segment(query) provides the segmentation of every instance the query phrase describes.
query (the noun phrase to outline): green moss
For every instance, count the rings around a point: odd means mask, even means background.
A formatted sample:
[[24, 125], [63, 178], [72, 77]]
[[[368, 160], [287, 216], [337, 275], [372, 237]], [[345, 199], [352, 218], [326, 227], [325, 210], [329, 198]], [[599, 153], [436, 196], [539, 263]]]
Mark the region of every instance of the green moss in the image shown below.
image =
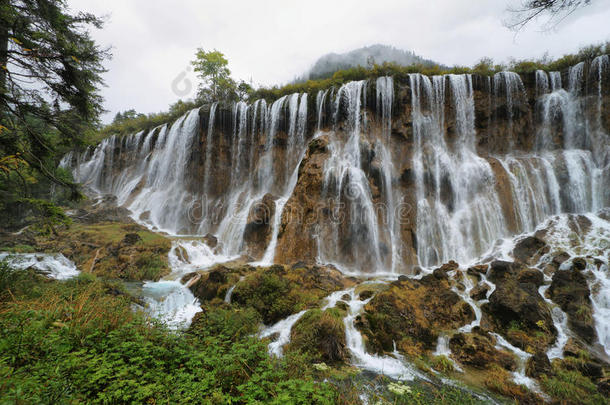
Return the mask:
[[260, 268], [254, 273], [249, 275], [241, 282], [237, 284], [232, 296], [232, 303], [242, 307], [252, 307], [260, 313], [265, 324], [271, 324], [301, 310], [318, 306], [321, 300], [332, 292], [345, 287], [343, 276], [332, 276], [324, 269], [316, 266], [312, 267], [293, 269], [288, 270], [279, 264], [266, 268]]
[[331, 364], [346, 361], [347, 355], [345, 336], [345, 328], [343, 320], [345, 316], [345, 312], [337, 308], [332, 308], [324, 311], [317, 309], [310, 310], [293, 326], [291, 340], [290, 344], [287, 346], [286, 351], [300, 351], [304, 353], [315, 362], [322, 362]]

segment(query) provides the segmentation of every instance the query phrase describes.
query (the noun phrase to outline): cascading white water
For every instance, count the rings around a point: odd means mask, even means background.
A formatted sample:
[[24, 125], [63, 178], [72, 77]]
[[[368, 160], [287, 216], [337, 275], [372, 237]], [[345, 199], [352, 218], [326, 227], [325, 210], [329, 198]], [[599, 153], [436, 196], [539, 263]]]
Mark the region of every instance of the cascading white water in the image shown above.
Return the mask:
[[36, 271], [46, 275], [51, 278], [62, 280], [71, 278], [77, 276], [80, 272], [74, 263], [61, 254], [27, 253], [14, 253], [0, 252], [0, 261], [6, 261], [10, 267], [23, 270], [29, 268], [34, 268]]
[[[417, 245], [419, 262], [426, 267], [452, 260], [466, 261], [478, 255], [496, 239], [506, 234], [505, 222], [494, 186], [494, 175], [489, 163], [475, 153], [474, 104], [471, 76], [467, 75], [436, 76], [432, 79], [414, 73], [410, 78], [412, 95], [414, 138], [413, 165], [415, 176], [417, 207]], [[451, 146], [445, 141], [444, 114], [445, 83], [447, 79], [450, 86], [456, 117], [455, 140]], [[467, 246], [463, 245], [464, 240], [472, 241]]]

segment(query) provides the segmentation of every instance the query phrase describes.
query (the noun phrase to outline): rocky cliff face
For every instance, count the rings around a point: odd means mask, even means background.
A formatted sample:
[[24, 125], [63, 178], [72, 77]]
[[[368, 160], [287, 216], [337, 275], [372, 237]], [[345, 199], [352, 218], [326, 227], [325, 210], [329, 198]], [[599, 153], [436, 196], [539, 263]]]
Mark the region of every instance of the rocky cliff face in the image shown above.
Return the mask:
[[388, 78], [352, 83], [317, 94], [292, 94], [269, 104], [263, 100], [226, 106], [216, 105], [194, 110], [171, 125], [121, 138], [112, 137], [82, 154], [67, 156], [63, 164], [72, 166], [78, 179], [98, 192], [117, 194], [119, 204], [130, 209], [135, 219], [155, 229], [175, 234], [214, 234], [218, 240], [217, 252], [227, 255], [245, 254], [264, 263], [325, 262], [356, 272], [412, 273], [415, 266], [433, 266], [455, 259], [465, 263], [486, 252], [498, 238], [532, 230], [547, 217], [556, 213], [594, 211], [610, 204], [609, 138], [610, 118], [610, 69], [607, 56], [562, 72], [541, 72], [523, 77], [507, 71], [491, 77], [460, 75], [429, 77], [414, 74], [404, 78]]

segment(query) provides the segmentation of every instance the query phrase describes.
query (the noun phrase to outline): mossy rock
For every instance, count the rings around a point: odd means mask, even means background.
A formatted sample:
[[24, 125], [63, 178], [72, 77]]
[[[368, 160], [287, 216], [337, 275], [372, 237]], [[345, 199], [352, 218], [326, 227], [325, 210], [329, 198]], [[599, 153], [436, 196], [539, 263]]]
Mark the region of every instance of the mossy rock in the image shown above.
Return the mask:
[[236, 305], [244, 307], [252, 307], [260, 313], [265, 324], [272, 324], [292, 314], [308, 308], [313, 308], [319, 305], [321, 300], [333, 292], [347, 288], [353, 285], [354, 281], [346, 278], [337, 270], [328, 267], [318, 266], [305, 266], [297, 268], [290, 268], [280, 265], [258, 268], [255, 272], [249, 275], [237, 285], [233, 292], [232, 301]]
[[337, 308], [331, 308], [324, 311], [317, 309], [310, 310], [293, 326], [291, 334], [291, 342], [285, 347], [286, 352], [295, 351], [299, 351], [307, 354], [312, 361], [332, 364], [345, 362], [348, 357], [348, 351], [346, 347], [344, 318], [347, 313]]
[[440, 274], [425, 276], [421, 280], [409, 279], [403, 279], [395, 282], [386, 290], [378, 293], [365, 307], [365, 312], [357, 324], [367, 338], [368, 349], [374, 352], [393, 351], [394, 341], [403, 353], [434, 349], [440, 331], [447, 330], [452, 330], [468, 323], [476, 318], [470, 305], [462, 300], [450, 287], [449, 280]]
[[127, 224], [115, 222], [92, 224], [77, 223], [62, 231], [56, 236], [39, 237], [37, 241], [37, 248], [44, 251], [62, 253], [73, 261], [81, 271], [92, 273], [102, 278], [119, 279], [131, 281], [151, 280], [155, 281], [170, 273], [167, 256], [171, 248], [171, 240], [160, 234], [152, 232], [137, 224]]

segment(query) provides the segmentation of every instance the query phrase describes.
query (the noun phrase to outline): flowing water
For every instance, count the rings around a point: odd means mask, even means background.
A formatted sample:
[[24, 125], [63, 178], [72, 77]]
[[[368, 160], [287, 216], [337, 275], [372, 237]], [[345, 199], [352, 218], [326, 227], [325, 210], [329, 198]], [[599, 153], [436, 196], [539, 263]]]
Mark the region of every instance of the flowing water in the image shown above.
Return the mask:
[[23, 269], [32, 268], [41, 273], [55, 279], [62, 280], [71, 278], [76, 276], [80, 273], [75, 264], [71, 261], [61, 254], [26, 253], [12, 253], [0, 252], [0, 261], [6, 261], [11, 267], [23, 270]]

